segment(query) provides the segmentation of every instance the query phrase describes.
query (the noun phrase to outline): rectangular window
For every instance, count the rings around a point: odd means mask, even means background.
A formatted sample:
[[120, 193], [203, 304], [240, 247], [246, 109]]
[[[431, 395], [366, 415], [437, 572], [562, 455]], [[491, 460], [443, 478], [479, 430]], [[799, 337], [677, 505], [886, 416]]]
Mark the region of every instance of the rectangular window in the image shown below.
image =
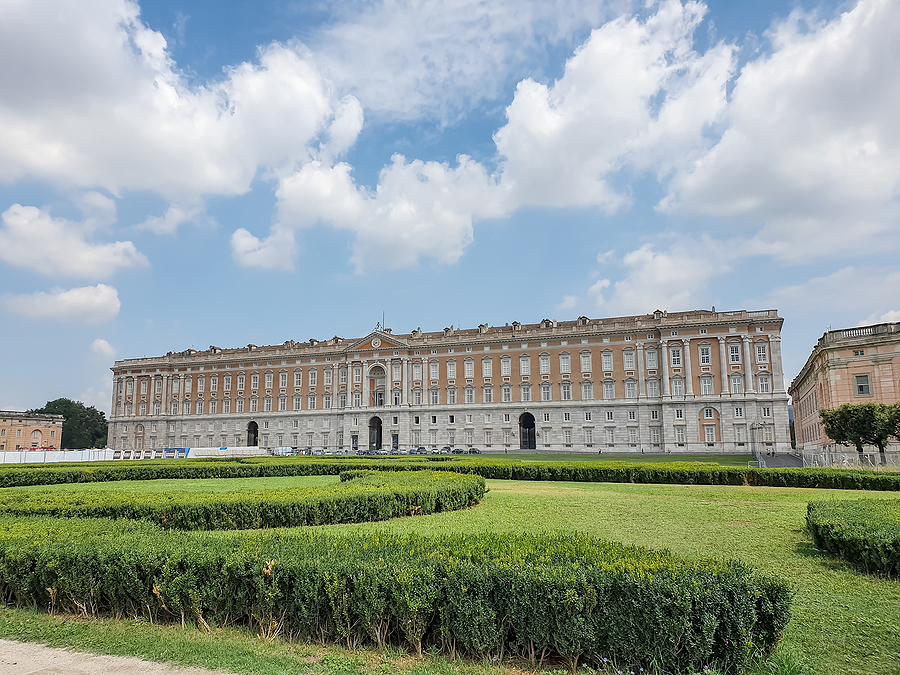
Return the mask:
[[634, 427], [628, 428], [629, 443], [633, 445], [638, 443], [638, 429]]
[[470, 388], [465, 389], [465, 403], [469, 404], [474, 403], [474, 389]]
[[563, 432], [564, 436], [564, 443], [566, 446], [570, 446], [572, 442], [572, 434], [571, 430], [567, 429], [566, 428]]
[[738, 344], [729, 344], [729, 362], [734, 364], [741, 363], [741, 346]]
[[659, 445], [661, 441], [661, 432], [659, 427], [652, 427], [650, 430], [650, 439], [652, 445]]
[[572, 399], [572, 387], [571, 383], [561, 383], [561, 400], [567, 401]]
[[[358, 408], [361, 404], [361, 392], [355, 391], [353, 394], [353, 406]], [[419, 400], [418, 403], [421, 404], [421, 400]], [[422, 392], [419, 392], [420, 397]]]
[[582, 382], [582, 400], [593, 400], [593, 386], [591, 382]]
[[672, 347], [670, 351], [670, 355], [671, 365], [675, 367], [681, 366], [682, 362], [682, 357], [681, 348], [676, 347]]
[[280, 388], [286, 388], [287, 386], [287, 380], [288, 380], [286, 371], [282, 371], [280, 374], [279, 380], [279, 384]]
[[471, 430], [466, 430], [466, 444], [471, 446], [474, 442], [474, 431], [470, 429]]
[[509, 386], [503, 386], [502, 389], [502, 402], [507, 403], [512, 401], [512, 393], [511, 395], [512, 388]]
[[857, 396], [867, 396], [871, 395], [871, 390], [868, 375], [855, 375], [855, 391]]
[[609, 445], [615, 445], [615, 428], [605, 428], [606, 442]]
[[474, 359], [467, 359], [464, 363], [465, 374], [465, 378], [474, 378]]
[[544, 412], [542, 418], [544, 422], [550, 422], [550, 413], [548, 412]]
[[393, 396], [392, 399], [395, 406], [401, 405], [401, 391], [399, 390], [395, 390], [392, 392]]
[[209, 402], [209, 410], [210, 414], [216, 414], [217, 412], [217, 401], [218, 400], [214, 399]]
[[636, 421], [636, 411], [632, 410], [628, 410], [628, 420], [631, 421]]
[[759, 377], [759, 393], [771, 393], [771, 383], [770, 378], [766, 375]]
[[454, 388], [449, 388], [447, 391], [447, 404], [457, 404], [457, 390]]
[[606, 411], [606, 421], [613, 421], [614, 419], [614, 411]]
[[487, 358], [482, 360], [482, 377], [492, 377], [492, 359]]
[[704, 437], [706, 443], [715, 443], [715, 425], [704, 425]]
[[251, 389], [258, 389], [259, 385], [259, 376], [257, 373], [253, 373], [252, 375], [251, 373]]
[[527, 354], [520, 357], [520, 375], [530, 375], [530, 358]]
[[744, 382], [743, 375], [737, 374], [733, 374], [730, 379], [731, 389], [731, 394], [744, 394]]
[[[146, 395], [147, 393], [147, 380], [141, 380], [141, 386], [140, 390], [142, 395]], [[199, 389], [200, 392], [203, 389]]]
[[756, 359], [757, 363], [768, 363], [768, 354], [767, 343], [763, 342], [756, 342]]
[[332, 409], [332, 394], [327, 393], [323, 395], [323, 409]]
[[315, 410], [316, 408], [316, 394], [309, 394], [308, 397], [308, 410]]
[[492, 431], [490, 430], [485, 430], [484, 433], [484, 442], [486, 446], [491, 446], [492, 442]]
[[607, 381], [603, 383], [603, 400], [611, 400], [615, 398], [615, 383]]
[[560, 358], [560, 373], [570, 373], [571, 371], [570, 354], [561, 354], [559, 358]]
[[432, 405], [436, 405], [439, 404], [439, 389], [431, 389], [430, 392], [430, 400]]
[[401, 380], [401, 364], [395, 363], [392, 367], [392, 371], [393, 381], [397, 382]]
[[763, 441], [770, 443], [774, 441], [774, 428], [769, 425], [763, 427]]
[[223, 413], [230, 413], [230, 407], [231, 399], [226, 397], [223, 401]]
[[223, 388], [224, 386], [224, 391], [230, 391], [231, 389], [232, 378], [231, 375], [225, 375], [224, 379]]
[[659, 410], [651, 410], [651, 420], [659, 420]]
[[541, 401], [551, 401], [551, 388], [549, 384], [542, 384], [540, 388], [541, 390]]
[[648, 397], [660, 397], [660, 392], [659, 381], [654, 379], [647, 382], [648, 392]]
[[624, 368], [627, 370], [635, 370], [635, 357], [634, 352], [629, 350], [624, 352]]
[[711, 348], [708, 346], [700, 346], [699, 351], [700, 365], [711, 365]]
[[456, 364], [455, 360], [449, 360], [447, 363], [447, 379], [456, 379]]
[[237, 412], [239, 413], [243, 413], [244, 411], [244, 399], [245, 398], [241, 397], [237, 399]]
[[677, 396], [684, 396], [684, 380], [680, 378], [676, 378], [672, 380], [672, 395]]
[[625, 397], [633, 399], [633, 398], [637, 398], [637, 387], [636, 382], [632, 380], [625, 381]]
[[764, 417], [770, 417], [772, 416], [770, 407], [765, 406], [761, 408], [761, 416]]
[[747, 439], [747, 433], [745, 425], [735, 425], [735, 438], [736, 442], [741, 443], [745, 443]]
[[584, 420], [587, 421], [592, 421], [592, 412], [590, 411], [585, 411], [584, 414]]
[[361, 383], [362, 379], [362, 366], [354, 366], [353, 371], [353, 383]]
[[323, 385], [328, 386], [332, 385], [333, 374], [333, 370], [330, 368], [325, 368], [323, 371]]
[[542, 354], [539, 356], [540, 374], [550, 374], [550, 358], [549, 354]]
[[146, 415], [146, 404], [145, 402], [141, 402], [139, 408], [139, 414], [142, 416]]
[[742, 406], [736, 406], [734, 409], [734, 417], [737, 418], [742, 418], [744, 417], [744, 413], [743, 408]]
[[310, 369], [308, 373], [309, 382], [309, 386], [312, 387], [317, 385], [317, 369]]
[[601, 354], [602, 368], [603, 371], [608, 372], [613, 370], [613, 355], [611, 351], [606, 351]]
[[[422, 390], [416, 389], [413, 393], [413, 401], [414, 405], [422, 405]], [[356, 394], [353, 395], [356, 396]]]
[[675, 437], [676, 443], [684, 445], [685, 441], [686, 434], [685, 431], [685, 427], [681, 426], [677, 426], [675, 429]]
[[273, 373], [266, 373], [265, 376], [265, 385], [266, 389], [271, 389], [273, 385]]
[[521, 386], [521, 402], [531, 402], [531, 390], [530, 386]]
[[681, 420], [679, 419], [684, 419], [684, 412], [683, 408], [676, 408], [675, 413], [675, 418]]
[[591, 355], [588, 351], [587, 353], [582, 353], [580, 361], [581, 363], [581, 371], [584, 373], [590, 373], [592, 369], [592, 360]]
[[430, 379], [435, 380], [439, 379], [439, 363], [436, 361], [432, 361], [429, 363]]
[[512, 441], [512, 431], [510, 430], [504, 430], [503, 435], [504, 433], [504, 444], [506, 445], [510, 445]]
[[239, 374], [238, 376], [237, 383], [237, 387], [239, 391], [242, 391], [245, 387], [245, 375], [243, 374]]
[[503, 357], [501, 360], [501, 376], [511, 376], [511, 359], [508, 357]]
[[593, 445], [593, 430], [588, 428], [584, 430], [585, 444], [588, 445]]
[[647, 365], [648, 369], [656, 369], [658, 366], [657, 353], [655, 350], [651, 350], [646, 353]]
[[340, 393], [339, 396], [339, 407], [344, 409], [347, 405], [347, 394], [345, 393]]
[[713, 395], [713, 383], [711, 378], [705, 377], [701, 378], [700, 385], [700, 390], [701, 395]]
[[419, 361], [413, 364], [413, 381], [422, 381], [422, 365]]

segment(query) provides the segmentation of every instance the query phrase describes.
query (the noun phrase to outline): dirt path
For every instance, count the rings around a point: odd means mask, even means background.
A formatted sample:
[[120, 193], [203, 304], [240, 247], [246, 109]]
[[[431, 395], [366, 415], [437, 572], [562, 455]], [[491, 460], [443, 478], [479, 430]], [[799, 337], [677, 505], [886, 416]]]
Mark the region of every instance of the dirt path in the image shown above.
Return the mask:
[[223, 675], [221, 671], [212, 671], [199, 668], [179, 668], [130, 657], [101, 656], [49, 647], [37, 644], [0, 640], [0, 675]]

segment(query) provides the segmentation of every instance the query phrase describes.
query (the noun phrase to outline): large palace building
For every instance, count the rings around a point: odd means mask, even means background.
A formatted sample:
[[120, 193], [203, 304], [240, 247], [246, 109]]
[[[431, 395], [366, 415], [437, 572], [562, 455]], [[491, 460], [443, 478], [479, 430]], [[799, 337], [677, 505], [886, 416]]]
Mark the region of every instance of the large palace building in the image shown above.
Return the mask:
[[285, 343], [273, 346], [174, 352], [158, 357], [115, 362], [109, 446], [117, 450], [183, 447], [250, 446], [295, 448], [342, 452], [366, 449], [477, 448], [483, 451], [741, 453], [769, 449], [790, 450], [788, 411], [781, 364], [780, 333], [783, 321], [775, 310], [717, 312], [713, 309], [677, 313], [657, 312], [639, 316], [492, 326], [394, 335], [390, 329], [377, 330], [362, 338]]

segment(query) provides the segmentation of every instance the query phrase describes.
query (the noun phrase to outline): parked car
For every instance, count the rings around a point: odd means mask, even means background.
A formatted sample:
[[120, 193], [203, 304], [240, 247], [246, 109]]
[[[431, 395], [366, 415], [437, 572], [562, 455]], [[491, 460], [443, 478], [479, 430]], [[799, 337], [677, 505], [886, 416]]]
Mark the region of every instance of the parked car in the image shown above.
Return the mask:
[[424, 447], [420, 447], [411, 451], [411, 454], [426, 455], [427, 455], [427, 449]]
[[474, 448], [469, 448], [467, 452], [469, 454], [482, 454], [482, 453], [479, 449], [472, 447]]
[[455, 448], [452, 450], [452, 454], [465, 454], [465, 450], [461, 448]]

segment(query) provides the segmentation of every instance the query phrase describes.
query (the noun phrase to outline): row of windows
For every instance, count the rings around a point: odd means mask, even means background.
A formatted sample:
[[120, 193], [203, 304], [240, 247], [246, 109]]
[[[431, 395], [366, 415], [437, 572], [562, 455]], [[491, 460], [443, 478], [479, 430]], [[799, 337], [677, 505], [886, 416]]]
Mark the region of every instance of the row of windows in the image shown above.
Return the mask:
[[[608, 373], [614, 369], [613, 353], [610, 349], [601, 352], [601, 369]], [[768, 363], [768, 346], [766, 342], [759, 342], [755, 345], [757, 363]], [[592, 353], [584, 350], [580, 355], [581, 373], [592, 373]], [[524, 354], [519, 356], [519, 375], [531, 375], [531, 355]], [[626, 349], [622, 354], [624, 370], [635, 370], [635, 351]], [[741, 344], [729, 344], [729, 363], [741, 364]], [[559, 356], [559, 373], [571, 373], [571, 355], [562, 352]], [[551, 374], [550, 354], [542, 353], [539, 357], [539, 374]], [[677, 367], [682, 366], [682, 348], [673, 346], [669, 349], [671, 365]], [[481, 362], [481, 373], [483, 377], [493, 377], [493, 357], [484, 357]], [[700, 365], [711, 365], [711, 346], [701, 345], [699, 349]], [[500, 359], [500, 376], [511, 376], [511, 357], [505, 356]], [[475, 360], [471, 357], [464, 360], [464, 378], [474, 378]], [[457, 375], [456, 359], [448, 359], [445, 364], [447, 379], [455, 379]], [[658, 367], [656, 350], [647, 350], [646, 355], [646, 368], [653, 369]], [[440, 363], [432, 360], [428, 364], [430, 380], [438, 380], [440, 375]], [[413, 381], [422, 381], [423, 362], [413, 362]], [[133, 380], [119, 381], [119, 393], [132, 394]], [[318, 370], [311, 367], [308, 371], [309, 386], [317, 386]], [[353, 383], [361, 383], [363, 368], [355, 365], [352, 370]], [[323, 385], [332, 386], [332, 368], [324, 368], [323, 373]], [[302, 386], [302, 369], [294, 369], [293, 386], [298, 388]], [[273, 388], [275, 374], [267, 371], [264, 375], [265, 389]], [[279, 388], [288, 387], [288, 371], [282, 370], [279, 374]], [[230, 392], [232, 384], [232, 375], [226, 373], [223, 377], [223, 389]], [[200, 374], [197, 378], [197, 392], [205, 392], [206, 377]], [[348, 369], [342, 368], [338, 370], [339, 384], [347, 384]], [[393, 381], [401, 381], [401, 364], [393, 364]], [[251, 373], [250, 389], [259, 389], [259, 373]], [[183, 389], [185, 393], [191, 392], [192, 376], [184, 376]], [[245, 373], [237, 374], [237, 390], [245, 389]], [[211, 375], [210, 380], [210, 391], [218, 391], [218, 375]], [[140, 379], [140, 393], [145, 396], [148, 391], [148, 379]], [[172, 381], [173, 394], [179, 392], [181, 378], [175, 377]], [[162, 390], [162, 378], [155, 378], [155, 393], [160, 394]]]

